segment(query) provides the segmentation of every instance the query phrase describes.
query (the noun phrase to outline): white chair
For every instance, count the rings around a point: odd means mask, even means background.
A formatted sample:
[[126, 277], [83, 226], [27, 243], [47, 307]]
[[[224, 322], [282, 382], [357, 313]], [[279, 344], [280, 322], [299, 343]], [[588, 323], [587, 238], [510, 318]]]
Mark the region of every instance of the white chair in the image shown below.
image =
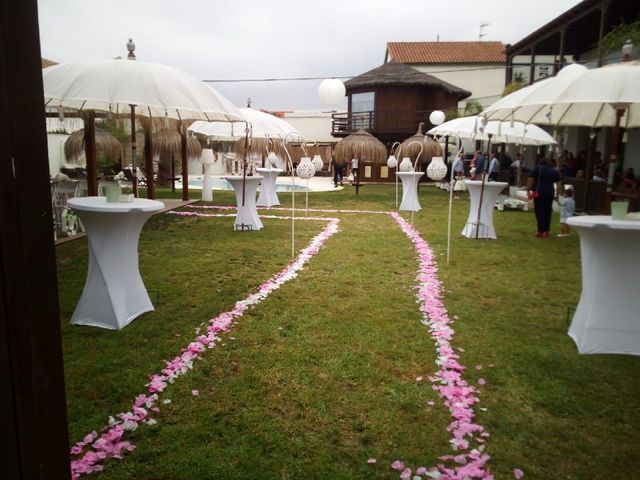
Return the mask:
[[52, 182], [52, 206], [54, 217], [54, 224], [57, 235], [70, 236], [76, 235], [77, 227], [77, 223], [67, 221], [68, 214], [67, 203], [68, 199], [75, 197], [77, 193], [79, 181], [62, 180]]

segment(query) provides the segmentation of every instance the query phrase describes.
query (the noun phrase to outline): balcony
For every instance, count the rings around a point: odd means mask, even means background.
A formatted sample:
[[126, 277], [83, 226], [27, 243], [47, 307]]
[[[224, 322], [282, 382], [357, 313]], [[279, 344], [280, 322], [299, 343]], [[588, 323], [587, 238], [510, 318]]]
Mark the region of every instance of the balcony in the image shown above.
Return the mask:
[[383, 111], [343, 112], [332, 114], [332, 136], [337, 137], [344, 137], [362, 128], [378, 137], [408, 137], [416, 132], [421, 121], [430, 126], [428, 119], [431, 110], [416, 111], [414, 110], [396, 111], [392, 111], [387, 110]]

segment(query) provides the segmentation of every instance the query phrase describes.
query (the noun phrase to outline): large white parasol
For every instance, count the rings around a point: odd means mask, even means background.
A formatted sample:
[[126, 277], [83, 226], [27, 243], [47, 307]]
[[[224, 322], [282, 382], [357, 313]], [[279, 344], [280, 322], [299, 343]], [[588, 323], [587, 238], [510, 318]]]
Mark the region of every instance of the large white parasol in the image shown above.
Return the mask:
[[470, 116], [453, 119], [431, 129], [426, 133], [439, 137], [449, 136], [463, 139], [488, 140], [490, 134], [492, 143], [509, 143], [525, 145], [536, 145], [534, 146], [555, 144], [556, 142], [551, 135], [536, 125], [519, 122], [508, 122], [492, 121], [486, 122], [481, 116]]
[[[243, 121], [244, 119], [234, 105], [213, 89], [188, 73], [172, 67], [158, 64], [128, 60], [99, 60], [60, 64], [43, 70], [43, 81], [45, 106], [92, 112], [96, 111], [107, 112], [113, 115], [130, 116], [134, 132], [136, 116], [167, 118], [182, 120], [204, 119], [210, 121]], [[94, 195], [98, 192], [94, 175], [89, 175], [90, 194]], [[188, 181], [183, 183], [183, 198], [188, 200]], [[132, 157], [135, 171], [135, 136], [132, 136]]]
[[301, 136], [299, 132], [290, 124], [284, 120], [271, 114], [246, 107], [248, 108], [240, 108], [239, 111], [243, 118], [243, 122], [225, 123], [206, 121], [196, 121], [189, 128], [189, 130], [221, 141], [232, 140], [237, 140], [245, 136], [245, 130], [246, 126], [245, 122], [249, 124], [252, 138], [276, 138], [283, 139], [289, 134]]

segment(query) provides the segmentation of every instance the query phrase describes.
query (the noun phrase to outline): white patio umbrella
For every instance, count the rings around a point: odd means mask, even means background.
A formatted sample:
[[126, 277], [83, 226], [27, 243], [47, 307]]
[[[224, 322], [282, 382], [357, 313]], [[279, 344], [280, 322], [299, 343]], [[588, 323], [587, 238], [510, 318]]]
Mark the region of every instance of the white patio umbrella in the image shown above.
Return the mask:
[[[234, 105], [213, 89], [188, 73], [172, 67], [158, 64], [128, 60], [99, 60], [61, 64], [43, 70], [45, 107], [56, 107], [81, 111], [95, 111], [108, 112], [113, 115], [130, 116], [134, 132], [136, 115], [147, 117], [171, 118], [181, 120], [204, 119], [210, 121], [240, 121], [244, 120]], [[135, 163], [135, 134], [132, 138], [132, 156]], [[188, 182], [183, 182], [185, 192], [188, 192]]]
[[491, 134], [492, 143], [512, 143], [524, 145], [532, 145], [536, 146], [543, 145], [555, 144], [556, 142], [551, 135], [536, 125], [519, 122], [507, 122], [491, 121], [484, 123], [484, 119], [479, 116], [469, 116], [451, 120], [431, 129], [426, 133], [439, 137], [450, 136], [464, 139], [487, 140]]
[[195, 121], [188, 130], [205, 135], [213, 139], [218, 138], [222, 141], [227, 141], [221, 139], [237, 140], [245, 136], [245, 121], [249, 124], [251, 136], [255, 138], [277, 138], [282, 139], [290, 133], [301, 137], [300, 132], [294, 127], [286, 121], [271, 114], [250, 108], [240, 108], [239, 111], [244, 120], [243, 122], [223, 123], [216, 121]]

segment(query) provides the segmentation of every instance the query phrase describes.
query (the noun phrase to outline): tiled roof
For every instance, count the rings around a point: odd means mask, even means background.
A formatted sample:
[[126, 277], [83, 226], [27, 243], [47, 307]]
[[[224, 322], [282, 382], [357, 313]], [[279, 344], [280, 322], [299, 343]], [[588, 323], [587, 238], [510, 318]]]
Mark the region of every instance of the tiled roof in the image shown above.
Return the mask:
[[506, 59], [505, 51], [506, 45], [501, 42], [482, 41], [454, 42], [446, 42], [387, 42], [387, 51], [390, 59], [409, 64], [422, 63], [504, 63]]

